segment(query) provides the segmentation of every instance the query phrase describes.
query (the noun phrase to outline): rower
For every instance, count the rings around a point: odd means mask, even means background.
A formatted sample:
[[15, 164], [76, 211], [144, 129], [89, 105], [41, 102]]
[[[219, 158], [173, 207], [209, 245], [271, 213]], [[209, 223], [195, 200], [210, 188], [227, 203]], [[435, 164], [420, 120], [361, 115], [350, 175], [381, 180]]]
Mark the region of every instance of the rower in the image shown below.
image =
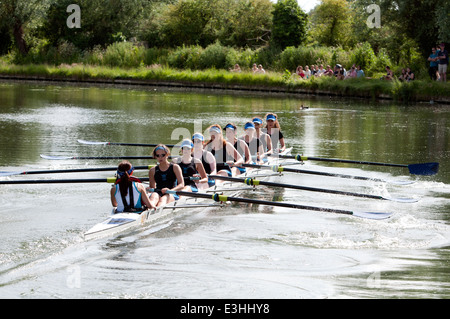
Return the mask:
[[[181, 142], [181, 147], [182, 157], [175, 158], [173, 162], [179, 165], [182, 171], [185, 187], [181, 190], [191, 192], [198, 192], [198, 189], [204, 189], [208, 188], [208, 177], [203, 166], [202, 161], [191, 156], [194, 146], [190, 139], [186, 139]], [[192, 178], [197, 178], [197, 181]]]
[[245, 133], [245, 134], [241, 139], [247, 144], [250, 151], [251, 159], [253, 164], [262, 164], [263, 162], [262, 158], [264, 157], [264, 152], [263, 145], [259, 138], [256, 137], [256, 130], [254, 124], [251, 122], [247, 122], [244, 127]]
[[158, 160], [158, 165], [150, 169], [149, 174], [150, 187], [149, 188], [152, 192], [150, 196], [150, 201], [152, 205], [158, 207], [179, 199], [179, 196], [175, 194], [168, 194], [166, 190], [178, 191], [182, 190], [184, 186], [182, 171], [179, 165], [173, 163], [169, 163], [168, 158], [170, 155], [170, 151], [168, 147], [160, 143], [153, 151], [153, 156]]
[[[273, 152], [278, 153], [285, 151], [286, 147], [284, 141], [284, 137], [281, 131], [280, 125], [277, 118], [277, 115], [273, 113], [267, 113], [265, 117], [266, 118], [266, 122], [265, 131], [271, 138], [272, 142], [272, 146]], [[281, 147], [279, 149], [278, 147], [278, 143], [279, 143]]]
[[[263, 120], [259, 117], [253, 117], [252, 121], [255, 127], [256, 133], [256, 137], [259, 138], [262, 143], [265, 155], [269, 155], [272, 154], [272, 141], [269, 135], [266, 133], [262, 131]], [[267, 159], [266, 157], [263, 158]]]
[[115, 183], [111, 189], [111, 200], [112, 206], [116, 208], [116, 213], [125, 212], [141, 212], [148, 208], [154, 208], [149, 199], [146, 193], [145, 186], [141, 184], [140, 180], [132, 176], [134, 169], [132, 165], [129, 161], [122, 161], [118, 166]]
[[238, 175], [239, 169], [235, 166], [241, 166], [244, 162], [242, 157], [234, 147], [231, 143], [224, 140], [221, 127], [217, 123], [208, 128], [210, 135], [210, 140], [205, 144], [205, 149], [211, 152], [214, 156], [216, 160], [216, 168], [218, 172], [218, 175], [227, 176], [234, 176]]
[[[207, 175], [216, 175], [217, 173], [216, 166], [216, 162], [215, 158], [212, 153], [204, 149], [204, 136], [200, 133], [195, 133], [192, 138], [192, 141], [194, 146], [192, 156], [197, 159], [201, 159], [204, 169]], [[214, 186], [216, 181], [215, 179], [210, 179], [209, 177], [208, 182], [208, 186]]]
[[[236, 126], [232, 123], [229, 123], [225, 126], [226, 140], [231, 143], [238, 152], [243, 158], [246, 164], [251, 164], [252, 160], [248, 146], [242, 139], [238, 139], [236, 136], [236, 130], [237, 130]], [[246, 172], [246, 168], [242, 167], [237, 167], [238, 171], [239, 169], [239, 174], [242, 174]]]

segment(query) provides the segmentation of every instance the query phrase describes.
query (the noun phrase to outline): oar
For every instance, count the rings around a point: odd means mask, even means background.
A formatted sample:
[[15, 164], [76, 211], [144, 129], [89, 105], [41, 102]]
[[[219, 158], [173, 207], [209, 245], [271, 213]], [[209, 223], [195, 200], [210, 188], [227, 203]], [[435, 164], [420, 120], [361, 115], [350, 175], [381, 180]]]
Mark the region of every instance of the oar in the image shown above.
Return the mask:
[[[391, 181], [375, 178], [366, 177], [349, 175], [332, 173], [318, 171], [314, 171], [298, 169], [288, 168], [276, 165], [271, 166], [267, 165], [246, 164], [241, 165], [245, 167], [262, 168], [269, 168], [276, 172], [288, 172], [306, 174], [333, 177], [350, 179], [361, 180], [381, 182], [388, 183], [396, 185], [407, 185], [414, 184], [416, 181]], [[285, 165], [287, 164], [282, 164]]]
[[[128, 160], [145, 159], [156, 159], [152, 156], [103, 156], [105, 157], [99, 156], [95, 156], [91, 157], [85, 156], [53, 156], [45, 155], [41, 154], [40, 157], [45, 159], [52, 160], [91, 160], [96, 159], [105, 160], [130, 159]], [[172, 159], [172, 156], [167, 157]]]
[[[78, 139], [78, 142], [82, 144], [93, 145], [107, 145], [126, 146], [130, 146], [149, 147], [155, 147], [160, 144], [150, 144], [132, 143], [112, 142], [91, 141], [90, 141]], [[174, 145], [165, 145], [168, 147], [179, 147], [179, 144], [178, 146]]]
[[[55, 184], [78, 183], [115, 183], [116, 179], [116, 177], [108, 177], [108, 178], [86, 179], [53, 179], [46, 180], [42, 179], [38, 180], [12, 180], [0, 181], [0, 185], [11, 184]], [[145, 180], [145, 177], [140, 180]]]
[[195, 197], [212, 199], [219, 202], [231, 201], [257, 204], [290, 208], [316, 211], [334, 213], [355, 216], [363, 218], [374, 219], [379, 220], [388, 218], [393, 214], [386, 212], [363, 212], [343, 210], [310, 206], [281, 202], [266, 201], [253, 199], [235, 197], [231, 197], [223, 195], [216, 194], [212, 195], [201, 193], [178, 191], [168, 191], [168, 193], [175, 193], [181, 196]]
[[333, 162], [342, 163], [358, 164], [367, 165], [386, 166], [395, 167], [408, 167], [410, 174], [417, 175], [433, 175], [437, 174], [439, 167], [439, 163], [433, 162], [429, 163], [415, 164], [399, 164], [383, 163], [375, 162], [361, 161], [338, 159], [324, 158], [303, 156], [299, 154], [297, 155], [275, 155], [284, 158], [293, 158], [299, 161], [304, 161], [308, 160], [317, 161]]
[[[70, 169], [48, 170], [25, 171], [13, 172], [4, 171], [0, 171], [0, 177], [3, 177], [17, 175], [30, 175], [43, 174], [66, 173], [71, 173], [90, 172], [109, 171], [113, 171], [117, 170], [117, 166], [115, 167], [108, 167], [92, 168]], [[145, 166], [134, 166], [135, 171], [136, 170], [148, 170], [155, 166], [156, 165], [149, 165]]]
[[246, 178], [244, 179], [225, 176], [213, 175], [209, 175], [209, 178], [230, 181], [234, 181], [244, 183], [248, 185], [256, 186], [261, 185], [294, 189], [316, 192], [328, 193], [333, 194], [349, 196], [365, 198], [381, 200], [388, 200], [397, 202], [408, 203], [413, 203], [418, 201], [417, 199], [407, 198], [390, 198], [377, 195], [364, 194], [349, 192], [334, 190], [319, 188], [308, 187], [304, 186], [287, 184], [268, 182], [256, 180], [252, 178]]

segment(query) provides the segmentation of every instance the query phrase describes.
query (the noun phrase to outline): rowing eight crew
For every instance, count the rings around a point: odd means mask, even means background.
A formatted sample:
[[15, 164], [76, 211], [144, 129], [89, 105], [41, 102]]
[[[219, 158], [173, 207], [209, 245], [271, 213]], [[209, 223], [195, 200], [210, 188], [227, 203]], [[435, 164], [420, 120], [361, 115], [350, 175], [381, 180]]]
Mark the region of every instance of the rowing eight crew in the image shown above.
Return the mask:
[[[242, 165], [251, 163], [262, 164], [267, 162], [267, 156], [277, 151], [281, 152], [285, 150], [284, 138], [275, 114], [269, 112], [266, 116], [267, 125], [265, 131], [261, 130], [262, 120], [256, 117], [251, 122], [247, 122], [244, 127], [245, 135], [240, 138], [236, 138], [236, 126], [230, 123], [225, 126], [226, 140], [224, 139], [222, 129], [218, 124], [211, 125], [208, 129], [210, 136], [210, 140], [206, 142], [202, 133], [194, 133], [192, 140], [186, 139], [181, 142], [181, 156], [169, 162], [170, 151], [168, 147], [162, 144], [158, 145], [153, 151], [153, 157], [158, 161], [158, 165], [149, 170], [149, 198], [144, 187], [137, 179], [132, 176], [133, 166], [127, 161], [120, 163], [117, 172], [117, 180], [111, 191], [111, 201], [117, 212], [132, 211], [142, 211], [145, 207], [153, 209], [162, 206], [179, 199], [178, 195], [166, 193], [169, 190], [198, 192], [199, 189], [205, 189], [215, 184], [215, 179], [208, 179], [208, 175], [236, 176], [247, 171]], [[281, 147], [277, 148], [279, 142]]]

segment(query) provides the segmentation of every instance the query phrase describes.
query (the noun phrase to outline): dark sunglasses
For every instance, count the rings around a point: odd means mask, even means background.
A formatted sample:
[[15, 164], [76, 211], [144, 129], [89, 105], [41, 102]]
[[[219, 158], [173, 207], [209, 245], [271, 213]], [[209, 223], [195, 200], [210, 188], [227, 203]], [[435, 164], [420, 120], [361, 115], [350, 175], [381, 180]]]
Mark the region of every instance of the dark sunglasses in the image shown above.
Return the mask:
[[156, 154], [155, 157], [160, 158], [160, 157], [164, 157], [167, 155], [165, 154]]

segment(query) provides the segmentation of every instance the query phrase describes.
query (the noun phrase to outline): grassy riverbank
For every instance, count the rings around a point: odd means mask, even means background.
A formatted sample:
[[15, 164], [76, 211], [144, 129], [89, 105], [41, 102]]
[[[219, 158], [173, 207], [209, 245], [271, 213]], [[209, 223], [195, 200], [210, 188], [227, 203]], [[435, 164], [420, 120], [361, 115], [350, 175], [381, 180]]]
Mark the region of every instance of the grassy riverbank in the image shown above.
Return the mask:
[[338, 80], [328, 77], [314, 78], [307, 80], [301, 80], [289, 73], [269, 72], [263, 75], [249, 72], [234, 73], [229, 71], [212, 69], [204, 70], [180, 70], [157, 65], [134, 68], [121, 68], [80, 64], [52, 66], [44, 64], [17, 65], [0, 62], [0, 79], [24, 79], [62, 81], [94, 81], [110, 83], [120, 83], [148, 85], [174, 85], [178, 86], [250, 90], [283, 92], [288, 93], [332, 95], [351, 97], [359, 97], [373, 99], [391, 99], [404, 102], [425, 101], [432, 101], [450, 103], [450, 84], [420, 80], [408, 83], [397, 81], [385, 81], [377, 79], [358, 79]]

